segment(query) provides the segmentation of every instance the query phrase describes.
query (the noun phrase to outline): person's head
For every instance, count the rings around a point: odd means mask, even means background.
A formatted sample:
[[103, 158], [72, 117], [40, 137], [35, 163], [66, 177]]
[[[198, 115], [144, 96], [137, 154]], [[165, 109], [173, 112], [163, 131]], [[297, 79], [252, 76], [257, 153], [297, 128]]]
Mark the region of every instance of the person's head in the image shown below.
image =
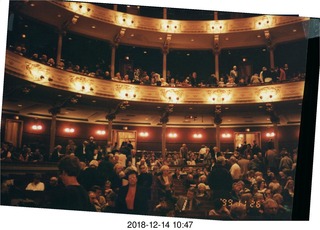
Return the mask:
[[283, 196], [279, 193], [277, 193], [273, 195], [272, 198], [274, 200], [279, 204], [277, 205], [281, 205], [283, 202]]
[[102, 190], [100, 186], [96, 185], [95, 185], [91, 187], [90, 191], [94, 192], [97, 198], [102, 195]]
[[231, 156], [229, 159], [230, 164], [232, 165], [237, 162], [237, 160], [235, 156]]
[[227, 163], [225, 162], [226, 160], [224, 156], [219, 156], [216, 161], [216, 165], [220, 165], [223, 166]]
[[230, 214], [232, 219], [237, 220], [242, 220], [246, 218], [247, 214], [247, 209], [246, 205], [239, 202], [236, 202], [232, 204], [230, 208]]
[[119, 163], [116, 163], [114, 167], [114, 170], [116, 174], [118, 174], [123, 170], [123, 166]]
[[108, 206], [114, 206], [117, 198], [117, 194], [115, 192], [111, 192], [106, 196], [106, 200], [108, 204]]
[[292, 179], [288, 179], [285, 185], [284, 189], [294, 189], [294, 180]]
[[42, 177], [41, 174], [35, 174], [33, 178], [33, 182], [34, 184], [38, 184], [40, 182]]
[[91, 160], [89, 164], [89, 167], [92, 168], [97, 168], [99, 166], [99, 162], [96, 160]]
[[190, 187], [188, 190], [186, 195], [188, 200], [190, 200], [194, 198], [195, 197], [196, 189], [194, 187]]
[[60, 160], [58, 164], [58, 169], [59, 167], [60, 172], [64, 172], [69, 176], [73, 176], [77, 177], [80, 172], [80, 163], [79, 159], [75, 156], [69, 156], [67, 155]]
[[111, 187], [111, 181], [109, 180], [108, 179], [105, 183], [105, 189], [110, 189]]
[[269, 199], [271, 198], [267, 199], [266, 200], [263, 204], [263, 208], [264, 214], [274, 216], [278, 213], [278, 210], [279, 206], [277, 202], [273, 199]]
[[95, 204], [96, 198], [97, 200], [95, 193], [93, 191], [89, 191], [88, 193], [89, 199], [91, 204]]
[[54, 176], [52, 176], [49, 181], [50, 186], [54, 186], [53, 187], [58, 185], [58, 178]]
[[75, 178], [79, 175], [81, 168], [79, 159], [75, 156], [67, 156], [69, 155], [65, 156], [60, 160], [58, 164], [58, 168], [60, 172], [60, 176], [61, 178], [63, 183], [65, 184], [65, 182], [66, 178], [70, 177], [74, 177]]
[[205, 175], [201, 175], [198, 180], [199, 180], [200, 183], [206, 183], [207, 181], [207, 176]]
[[144, 164], [140, 164], [139, 169], [140, 169], [140, 173], [147, 173], [147, 166]]
[[163, 165], [160, 169], [161, 174], [164, 175], [168, 175], [170, 171], [170, 169], [168, 165]]
[[204, 193], [206, 190], [206, 185], [203, 183], [199, 183], [197, 187], [199, 192], [202, 193]]
[[127, 176], [129, 186], [136, 186], [138, 180], [137, 173], [135, 170], [128, 170], [126, 174], [126, 178]]

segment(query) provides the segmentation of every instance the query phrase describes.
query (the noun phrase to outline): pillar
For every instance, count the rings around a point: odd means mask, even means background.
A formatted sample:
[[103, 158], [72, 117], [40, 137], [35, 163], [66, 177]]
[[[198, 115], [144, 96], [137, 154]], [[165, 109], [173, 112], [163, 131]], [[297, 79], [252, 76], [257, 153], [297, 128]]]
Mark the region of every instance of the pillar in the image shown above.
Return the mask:
[[107, 140], [111, 142], [112, 144], [113, 142], [112, 130], [113, 124], [113, 120], [108, 120], [108, 136]]
[[50, 142], [49, 146], [50, 150], [50, 153], [52, 153], [55, 147], [56, 128], [56, 121], [58, 112], [53, 109], [50, 112], [52, 115], [50, 131]]
[[214, 13], [214, 20], [218, 20], [218, 12], [216, 10]]
[[59, 31], [58, 38], [57, 52], [56, 59], [56, 65], [59, 65], [61, 59], [62, 49], [63, 34], [62, 30], [60, 33]]
[[278, 126], [276, 122], [274, 124], [273, 122], [274, 132], [275, 133], [274, 140], [274, 147], [278, 154], [279, 152], [279, 143], [278, 134], [279, 136]]
[[163, 19], [167, 19], [167, 8], [163, 8]]
[[220, 124], [216, 124], [216, 146], [218, 149], [218, 151], [221, 151], [220, 136]]
[[269, 50], [270, 65], [270, 68], [274, 68], [275, 67], [274, 56], [274, 47], [270, 47]]
[[167, 52], [168, 54], [167, 50], [163, 50], [163, 64], [162, 77], [166, 82], [167, 68]]
[[215, 63], [215, 74], [217, 81], [218, 83], [219, 81], [219, 77], [220, 79], [219, 74], [219, 56], [220, 52], [218, 51], [214, 51]]
[[163, 122], [162, 125], [162, 157], [165, 158], [166, 156], [166, 122]]
[[115, 75], [115, 61], [116, 49], [116, 45], [112, 45], [111, 58], [110, 73], [111, 78], [113, 78]]

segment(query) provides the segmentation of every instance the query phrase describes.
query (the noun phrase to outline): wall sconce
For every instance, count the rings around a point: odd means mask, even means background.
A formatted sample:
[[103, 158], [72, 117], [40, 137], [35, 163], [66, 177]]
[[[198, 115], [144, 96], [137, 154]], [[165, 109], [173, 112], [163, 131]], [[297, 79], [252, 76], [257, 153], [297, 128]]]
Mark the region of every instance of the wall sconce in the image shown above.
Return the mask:
[[73, 128], [66, 128], [65, 127], [64, 132], [69, 133], [74, 133], [75, 131], [75, 129]]
[[168, 136], [170, 138], [176, 138], [177, 136], [177, 134], [175, 133], [169, 133]]
[[149, 133], [147, 132], [140, 132], [139, 135], [141, 137], [148, 137], [149, 135]]
[[86, 78], [82, 77], [78, 77], [78, 76], [71, 79], [71, 83], [74, 89], [79, 92], [85, 93], [94, 92], [93, 83], [89, 81]]
[[266, 133], [266, 137], [274, 137], [275, 135], [275, 133], [273, 132], [268, 133], [270, 132]]
[[26, 66], [26, 68], [29, 72], [33, 78], [34, 81], [48, 81], [50, 82], [54, 80], [50, 77], [46, 77], [48, 74], [46, 69], [43, 69], [41, 65], [39, 64], [29, 64], [29, 62]]
[[221, 103], [228, 102], [231, 98], [231, 91], [229, 90], [222, 90], [218, 89], [220, 90], [208, 90], [207, 92], [209, 96], [208, 99], [208, 101], [216, 103]]
[[231, 138], [231, 134], [229, 133], [223, 133], [222, 136], [222, 138]]
[[193, 138], [199, 139], [203, 137], [201, 133], [195, 133], [194, 135], [193, 133]]
[[31, 129], [32, 127], [32, 130], [34, 130], [38, 131], [43, 129], [42, 125], [32, 125]]
[[270, 102], [276, 100], [279, 96], [279, 89], [278, 89], [274, 87], [265, 87], [257, 91], [257, 94], [260, 100], [266, 102]]
[[163, 28], [161, 29], [165, 32], [179, 32], [180, 30], [180, 24], [176, 21], [168, 21], [164, 20], [161, 27]]
[[211, 22], [208, 27], [208, 32], [211, 31], [209, 32], [219, 33], [223, 32], [225, 27], [225, 23], [221, 21], [214, 21], [216, 22]]
[[106, 131], [104, 130], [97, 130], [96, 133], [98, 135], [105, 135], [106, 133]]
[[128, 99], [131, 99], [136, 98], [136, 94], [131, 92], [127, 93], [125, 93], [125, 97]]
[[269, 28], [273, 26], [274, 25], [273, 18], [270, 16], [263, 16], [256, 21], [256, 26], [255, 24], [256, 29], [260, 29]]
[[161, 90], [160, 93], [161, 91], [161, 96], [164, 101], [171, 103], [178, 103], [181, 99], [182, 97], [183, 99], [183, 92], [180, 90], [168, 89], [166, 90]]

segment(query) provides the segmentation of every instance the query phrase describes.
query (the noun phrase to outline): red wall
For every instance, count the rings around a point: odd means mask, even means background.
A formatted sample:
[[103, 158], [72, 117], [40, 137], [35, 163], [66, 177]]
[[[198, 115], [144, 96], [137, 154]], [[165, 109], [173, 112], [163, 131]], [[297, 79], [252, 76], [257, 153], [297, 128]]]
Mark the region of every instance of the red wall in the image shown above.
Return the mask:
[[[107, 138], [107, 125], [101, 125], [82, 123], [78, 123], [62, 121], [57, 121], [56, 138], [56, 144], [60, 144], [64, 147], [67, 143], [68, 139], [73, 139], [77, 144], [81, 144], [83, 140], [87, 139], [91, 136], [94, 136], [99, 145], [105, 145]], [[214, 126], [205, 128], [175, 128], [167, 126], [166, 130], [167, 134], [171, 132], [177, 134], [177, 138], [172, 138], [166, 137], [166, 144], [168, 151], [173, 151], [178, 150], [183, 143], [187, 144], [190, 150], [194, 151], [198, 151], [202, 144], [209, 145], [216, 145], [215, 137], [216, 133], [216, 130]], [[26, 143], [35, 145], [40, 144], [49, 150], [50, 132], [51, 120], [28, 118], [30, 117], [20, 117], [20, 120], [23, 120], [24, 124], [22, 142], [22, 144]], [[128, 126], [128, 130], [133, 130], [137, 131], [137, 150], [150, 150], [161, 151], [161, 139], [162, 127], [138, 127]], [[279, 141], [279, 148], [285, 147], [289, 149], [296, 148], [299, 140], [299, 136], [300, 126], [283, 126], [279, 128], [279, 133], [278, 137]], [[220, 138], [221, 148], [222, 152], [228, 149], [233, 152], [234, 148], [234, 132], [245, 132], [247, 128], [221, 128], [219, 133], [229, 133], [233, 135], [229, 138]], [[263, 148], [265, 144], [269, 139], [265, 136], [267, 132], [273, 131], [272, 126], [271, 128], [263, 127], [250, 127], [250, 132], [261, 132], [261, 144]], [[4, 126], [6, 118], [13, 119], [13, 115], [2, 115], [1, 130], [1, 138], [4, 138]], [[37, 123], [42, 124], [43, 129], [39, 131], [32, 130], [31, 126]], [[65, 133], [64, 129], [68, 127], [76, 129], [74, 133]], [[102, 136], [97, 135], [95, 131], [100, 130], [106, 130], [106, 134]], [[200, 139], [193, 138], [194, 133], [202, 133], [202, 138]], [[148, 137], [142, 137], [138, 134], [141, 132], [148, 132]], [[114, 126], [113, 129], [123, 129], [123, 126]]]

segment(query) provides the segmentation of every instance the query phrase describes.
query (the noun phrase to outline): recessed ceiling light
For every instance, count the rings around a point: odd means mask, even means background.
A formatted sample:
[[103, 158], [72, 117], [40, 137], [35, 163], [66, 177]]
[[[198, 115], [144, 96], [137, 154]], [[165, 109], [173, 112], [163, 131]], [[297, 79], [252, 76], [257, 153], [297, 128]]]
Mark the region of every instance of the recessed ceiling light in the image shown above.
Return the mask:
[[189, 110], [192, 110], [194, 108], [190, 107], [189, 106]]
[[97, 27], [93, 25], [92, 24], [91, 28], [94, 29]]
[[230, 107], [225, 107], [225, 110], [228, 110], [229, 108]]
[[59, 14], [56, 16], [60, 18], [61, 16], [61, 14]]
[[63, 95], [59, 94], [56, 96], [60, 97]]
[[142, 52], [145, 54], [147, 54], [147, 51]]
[[261, 38], [261, 35], [257, 35], [257, 38]]
[[28, 27], [27, 23], [26, 25], [24, 25], [25, 28], [29, 28]]
[[96, 100], [92, 100], [92, 103], [96, 103]]
[[227, 41], [230, 39], [227, 37], [224, 39]]
[[162, 37], [159, 37], [159, 40], [162, 40]]
[[71, 41], [73, 39], [70, 37], [67, 39]]
[[22, 104], [19, 104], [16, 106], [21, 107], [22, 107]]
[[33, 7], [36, 5], [33, 3], [31, 3], [30, 6]]
[[297, 30], [295, 29], [293, 29], [293, 32], [297, 32]]
[[129, 36], [133, 37], [136, 35], [132, 34]]
[[185, 54], [188, 56], [190, 56], [190, 53]]
[[193, 40], [195, 39], [191, 39], [191, 42], [195, 41]]

